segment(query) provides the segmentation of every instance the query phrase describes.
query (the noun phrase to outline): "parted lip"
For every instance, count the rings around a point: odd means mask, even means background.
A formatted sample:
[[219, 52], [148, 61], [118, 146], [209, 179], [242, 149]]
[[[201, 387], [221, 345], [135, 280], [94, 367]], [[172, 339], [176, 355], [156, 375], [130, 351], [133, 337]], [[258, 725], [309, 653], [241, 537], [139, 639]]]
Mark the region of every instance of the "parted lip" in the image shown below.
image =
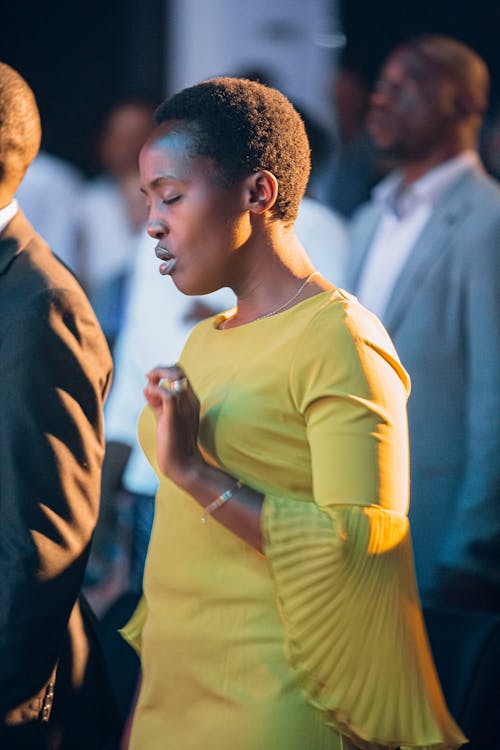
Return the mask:
[[166, 261], [171, 259], [174, 257], [167, 249], [160, 245], [155, 246], [155, 253], [158, 259]]

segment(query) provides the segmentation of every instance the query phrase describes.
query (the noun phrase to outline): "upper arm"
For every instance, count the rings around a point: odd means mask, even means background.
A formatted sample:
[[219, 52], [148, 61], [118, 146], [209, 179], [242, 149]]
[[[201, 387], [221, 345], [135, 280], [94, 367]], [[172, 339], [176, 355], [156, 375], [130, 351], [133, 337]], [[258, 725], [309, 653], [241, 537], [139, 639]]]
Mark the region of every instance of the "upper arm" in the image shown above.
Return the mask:
[[406, 376], [384, 331], [374, 318], [359, 307], [355, 317], [343, 316], [334, 321], [326, 317], [316, 320], [308, 333], [306, 353], [295, 367], [294, 376], [298, 407], [304, 414], [311, 457], [314, 499], [321, 505], [340, 504], [380, 504], [384, 507], [406, 511], [408, 499], [408, 448], [406, 410], [407, 385]]

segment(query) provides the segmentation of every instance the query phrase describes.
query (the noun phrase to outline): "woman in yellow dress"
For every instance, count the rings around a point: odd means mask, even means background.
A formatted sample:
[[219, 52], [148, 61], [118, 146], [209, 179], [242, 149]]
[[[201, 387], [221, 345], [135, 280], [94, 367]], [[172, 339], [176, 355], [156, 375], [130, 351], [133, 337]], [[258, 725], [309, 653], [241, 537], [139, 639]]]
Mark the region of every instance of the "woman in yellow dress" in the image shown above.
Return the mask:
[[301, 119], [286, 98], [277, 91], [249, 81], [220, 78], [186, 89], [160, 105], [156, 129], [140, 153], [141, 181], [149, 209], [148, 233], [156, 238], [160, 269], [183, 293], [200, 295], [228, 285], [237, 295], [238, 307], [200, 323], [191, 334], [178, 365], [156, 368], [148, 374], [147, 402], [139, 424], [140, 441], [160, 480], [141, 603], [123, 632], [141, 655], [142, 681], [129, 743], [132, 750], [379, 750], [383, 748], [456, 748], [466, 741], [446, 709], [428, 646], [415, 585], [408, 522], [408, 452], [406, 410], [409, 380], [379, 319], [314, 270], [292, 227], [309, 175], [309, 147]]

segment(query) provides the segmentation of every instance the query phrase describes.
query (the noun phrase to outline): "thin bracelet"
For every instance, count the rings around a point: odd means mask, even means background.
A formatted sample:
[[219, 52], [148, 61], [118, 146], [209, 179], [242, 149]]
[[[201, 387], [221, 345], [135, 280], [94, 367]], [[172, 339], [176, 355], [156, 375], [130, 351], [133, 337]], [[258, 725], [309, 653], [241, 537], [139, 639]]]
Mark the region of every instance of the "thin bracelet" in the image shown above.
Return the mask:
[[234, 488], [228, 489], [221, 494], [208, 505], [204, 508], [204, 512], [201, 518], [201, 523], [206, 523], [208, 516], [212, 514], [229, 500], [233, 497], [234, 493], [243, 486], [243, 482], [238, 480]]

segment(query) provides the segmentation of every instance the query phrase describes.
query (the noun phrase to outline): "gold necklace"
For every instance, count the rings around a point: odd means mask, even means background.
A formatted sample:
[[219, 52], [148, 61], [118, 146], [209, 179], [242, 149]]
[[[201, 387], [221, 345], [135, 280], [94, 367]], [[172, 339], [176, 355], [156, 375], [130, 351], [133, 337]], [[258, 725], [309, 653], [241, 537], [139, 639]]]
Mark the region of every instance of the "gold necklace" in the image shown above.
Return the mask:
[[[252, 321], [246, 321], [249, 322], [253, 322], [272, 316], [276, 314], [285, 308], [293, 302], [300, 294], [309, 282], [315, 275], [319, 275], [319, 271], [314, 271], [306, 278], [294, 294], [286, 301], [281, 305], [275, 309], [267, 313], [261, 315], [257, 317]], [[233, 318], [226, 318], [223, 322], [219, 327], [219, 329], [224, 329], [228, 320]]]

